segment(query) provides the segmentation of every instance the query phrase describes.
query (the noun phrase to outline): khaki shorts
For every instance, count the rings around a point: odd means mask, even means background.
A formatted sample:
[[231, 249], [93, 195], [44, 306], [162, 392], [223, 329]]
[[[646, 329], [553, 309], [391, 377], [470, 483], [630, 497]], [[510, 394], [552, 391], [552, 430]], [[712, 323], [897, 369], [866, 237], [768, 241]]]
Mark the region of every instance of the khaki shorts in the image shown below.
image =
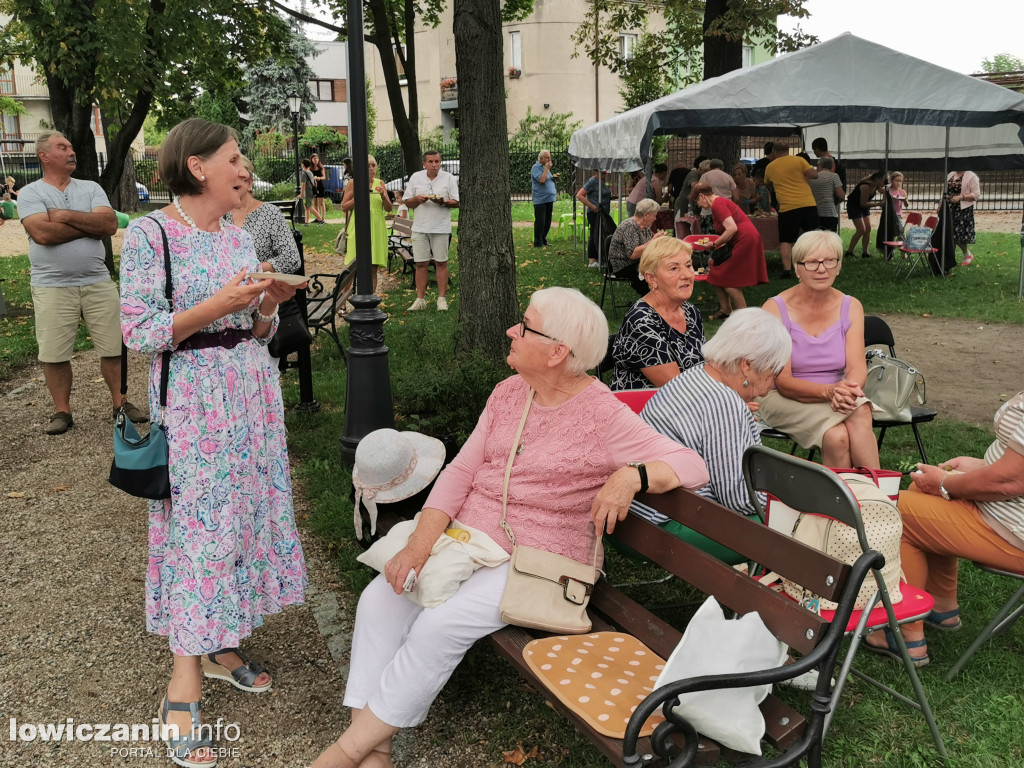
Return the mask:
[[412, 232], [411, 237], [414, 262], [419, 263], [424, 263], [432, 260], [436, 262], [447, 262], [451, 238], [451, 233], [424, 233]]
[[820, 448], [825, 432], [846, 420], [850, 414], [833, 411], [829, 402], [803, 403], [786, 398], [774, 390], [756, 400], [759, 404], [758, 417], [766, 424], [776, 429], [788, 433], [803, 449]]
[[32, 287], [31, 291], [35, 314], [35, 332], [39, 349], [38, 360], [44, 363], [61, 363], [70, 361], [80, 321], [84, 319], [95, 348], [102, 357], [118, 357], [121, 353], [122, 335], [120, 321], [120, 300], [117, 286], [109, 279], [89, 285], [64, 287]]

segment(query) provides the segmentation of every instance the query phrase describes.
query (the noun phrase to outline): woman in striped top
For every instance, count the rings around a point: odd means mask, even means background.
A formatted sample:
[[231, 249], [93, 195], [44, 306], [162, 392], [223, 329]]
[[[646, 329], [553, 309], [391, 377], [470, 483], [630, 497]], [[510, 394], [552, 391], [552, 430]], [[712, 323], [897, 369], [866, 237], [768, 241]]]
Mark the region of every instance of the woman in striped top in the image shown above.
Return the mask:
[[[656, 430], [694, 451], [705, 460], [710, 474], [710, 483], [695, 492], [741, 514], [752, 515], [755, 509], [747, 493], [742, 470], [742, 457], [748, 446], [760, 444], [759, 432], [752, 411], [757, 408], [751, 402], [771, 389], [777, 375], [789, 361], [792, 347], [791, 337], [779, 319], [759, 308], [744, 308], [733, 312], [714, 337], [703, 345], [705, 362], [685, 370], [660, 389], [641, 413], [641, 417]], [[662, 516], [654, 521], [676, 535], [727, 561], [737, 558], [735, 554], [676, 522]], [[657, 513], [634, 502], [632, 510], [652, 520]]]
[[[984, 458], [956, 457], [936, 466], [920, 464], [912, 475], [913, 485], [900, 494], [898, 505], [903, 519], [901, 561], [908, 583], [924, 589], [935, 597], [934, 609], [924, 620], [904, 625], [901, 629], [909, 653], [916, 666], [925, 666], [929, 661], [924, 633], [925, 626], [944, 631], [955, 631], [961, 628], [957, 590], [958, 559], [967, 558], [1002, 570], [1024, 572], [1024, 392], [1020, 392], [1000, 407], [995, 416], [996, 438], [986, 451]], [[870, 650], [899, 658], [894, 638], [887, 632], [872, 634], [866, 642]]]

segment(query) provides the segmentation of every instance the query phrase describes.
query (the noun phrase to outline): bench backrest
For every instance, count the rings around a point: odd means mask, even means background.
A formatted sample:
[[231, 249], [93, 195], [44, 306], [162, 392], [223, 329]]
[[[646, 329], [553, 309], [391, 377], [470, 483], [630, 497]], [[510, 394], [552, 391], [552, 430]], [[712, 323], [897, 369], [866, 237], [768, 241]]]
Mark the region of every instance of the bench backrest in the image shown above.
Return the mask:
[[411, 237], [412, 231], [412, 220], [405, 218], [396, 217], [392, 222], [392, 234], [395, 236], [404, 237], [406, 238]]
[[293, 228], [295, 223], [294, 216], [298, 201], [296, 200], [279, 200], [277, 201], [269, 201], [269, 204], [273, 205], [280, 209], [285, 217], [287, 219], [292, 222]]
[[[769, 629], [781, 640], [804, 655], [815, 648], [824, 636], [829, 624], [819, 616], [714, 557], [640, 517], [629, 515], [615, 529], [615, 537], [648, 559], [707, 594], [712, 595], [722, 604], [741, 615], [757, 610]], [[819, 584], [821, 596], [837, 601], [851, 573], [850, 566], [746, 517], [684, 489], [678, 489], [664, 494], [642, 494], [638, 499], [681, 524], [800, 584]], [[660, 656], [664, 650], [651, 646]]]

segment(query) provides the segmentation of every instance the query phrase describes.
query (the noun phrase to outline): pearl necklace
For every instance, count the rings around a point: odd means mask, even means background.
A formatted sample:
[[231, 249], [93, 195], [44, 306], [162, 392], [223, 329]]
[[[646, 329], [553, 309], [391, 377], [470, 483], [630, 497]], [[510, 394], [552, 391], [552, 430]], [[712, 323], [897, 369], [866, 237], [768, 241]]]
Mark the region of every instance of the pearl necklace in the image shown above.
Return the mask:
[[197, 229], [198, 228], [195, 222], [183, 209], [180, 203], [180, 197], [176, 196], [173, 199], [173, 203], [176, 210], [184, 222], [191, 227]]

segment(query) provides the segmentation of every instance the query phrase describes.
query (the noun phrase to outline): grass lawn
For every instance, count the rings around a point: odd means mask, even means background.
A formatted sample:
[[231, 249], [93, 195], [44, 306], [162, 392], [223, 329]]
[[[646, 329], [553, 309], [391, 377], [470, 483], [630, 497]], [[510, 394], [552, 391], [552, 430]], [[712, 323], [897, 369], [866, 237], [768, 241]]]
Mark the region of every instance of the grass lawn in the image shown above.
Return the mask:
[[[934, 663], [921, 673], [954, 766], [1006, 766], [1024, 763], [1024, 696], [1024, 638], [1019, 627], [985, 647], [954, 683], [945, 683], [943, 676], [1013, 587], [963, 564], [961, 570], [965, 631], [955, 634], [930, 633], [929, 647]], [[452, 364], [458, 309], [458, 260], [453, 258], [452, 311], [405, 312], [414, 297], [406, 278], [381, 306], [392, 316], [385, 326], [398, 429], [413, 429], [465, 438], [494, 383], [508, 373], [476, 360]], [[501, 753], [520, 743], [540, 746], [548, 762], [582, 768], [607, 763], [535, 693], [525, 690], [517, 675], [483, 643], [471, 651], [434, 707], [423, 737], [435, 742], [476, 743], [485, 738], [491, 765], [502, 764]], [[309, 501], [308, 527], [328, 542], [343, 588], [355, 595], [372, 575], [354, 559], [361, 550], [353, 538], [349, 474], [339, 466], [338, 439], [344, 430], [345, 367], [332, 341], [322, 334], [313, 348], [315, 395], [324, 408], [318, 414], [288, 413], [288, 428], [296, 485]], [[1016, 300], [1019, 241], [1017, 235], [979, 233], [979, 267], [957, 270], [947, 281], [924, 277], [895, 280], [878, 258], [846, 263], [836, 286], [860, 298], [869, 312], [899, 312], [1016, 323], [1024, 323], [1024, 305]], [[832, 767], [938, 765], [926, 724], [917, 713], [854, 678], [848, 685], [826, 742], [825, 765]], [[552, 236], [553, 248], [533, 250], [531, 228], [515, 228], [518, 292], [523, 306], [533, 291], [546, 285], [572, 285], [597, 300], [603, 283], [599, 271], [584, 268], [585, 259], [568, 241]], [[35, 356], [26, 257], [0, 258], [0, 276], [11, 312], [0, 320], [0, 381]], [[981, 455], [992, 437], [987, 430], [941, 418], [920, 428], [933, 456]], [[882, 466], [896, 467], [917, 455], [909, 430], [893, 430], [882, 450]], [[909, 694], [901, 668], [889, 661], [862, 654], [860, 667]], [[339, 226], [304, 227], [306, 247], [313, 252], [330, 252]], [[636, 589], [636, 595], [659, 603], [690, 594], [676, 586]], [[644, 567], [611, 554], [608, 563], [618, 578], [643, 578]], [[748, 291], [748, 302], [755, 306], [781, 290], [779, 282]], [[294, 371], [282, 379], [287, 406], [299, 401]], [[695, 299], [702, 308], [714, 302], [710, 288], [699, 285]], [[781, 695], [803, 710], [807, 697], [785, 689]], [[532, 219], [532, 205], [516, 203], [515, 219]], [[778, 255], [769, 256], [770, 274], [778, 275]], [[555, 222], [562, 206], [571, 211], [571, 201], [556, 202]], [[686, 616], [667, 615], [669, 621], [681, 622]], [[79, 346], [89, 344], [82, 331]], [[709, 337], [718, 326], [708, 323]], [[465, 404], [457, 413], [451, 404]]]
[[[964, 564], [962, 570], [965, 631], [952, 635], [930, 634], [930, 653], [935, 661], [921, 675], [954, 765], [1005, 766], [1024, 761], [1024, 738], [1018, 725], [1024, 706], [1019, 694], [1024, 678], [1020, 629], [985, 647], [959, 679], [947, 685], [942, 676], [1013, 588]], [[534, 693], [523, 688], [517, 674], [482, 643], [472, 650], [440, 697], [425, 727], [434, 743], [478, 741], [486, 733], [491, 765], [501, 764], [501, 754], [519, 743], [539, 745], [550, 761], [567, 766], [605, 766], [603, 758]], [[396, 427], [465, 437], [495, 380], [506, 373], [450, 365], [458, 304], [458, 264], [455, 258], [452, 312], [404, 312], [414, 296], [406, 281], [384, 301], [384, 309], [393, 315], [385, 327], [396, 407]], [[344, 431], [344, 365], [330, 342], [315, 355], [317, 399], [326, 406], [320, 414], [289, 414], [289, 430], [297, 481], [313, 505], [308, 525], [331, 544], [342, 585], [356, 594], [372, 576], [355, 558], [361, 550], [353, 539], [349, 475], [338, 464], [337, 439]], [[1024, 322], [1023, 306], [1015, 300], [1018, 238], [1014, 235], [980, 234], [983, 269], [964, 270], [945, 281], [925, 277], [894, 281], [878, 259], [846, 264], [838, 287], [859, 296], [870, 311], [898, 311], [1006, 322]], [[849, 682], [826, 743], [826, 766], [926, 766], [938, 763], [925, 722], [917, 713], [855, 678]], [[602, 286], [599, 272], [583, 268], [584, 258], [563, 240], [553, 239], [554, 247], [539, 251], [532, 248], [532, 229], [515, 229], [520, 303], [539, 287], [558, 284], [576, 287], [597, 301]], [[988, 430], [941, 418], [920, 428], [932, 455], [981, 455], [992, 437]], [[896, 430], [888, 435], [882, 451], [882, 466], [898, 467], [917, 455], [910, 430]], [[858, 666], [908, 695], [912, 692], [897, 664], [864, 653]], [[676, 586], [634, 589], [634, 595], [658, 604], [696, 596]], [[645, 569], [612, 553], [608, 561], [617, 578], [643, 580]], [[453, 402], [477, 402], [468, 419], [445, 418]], [[777, 284], [749, 291], [750, 304], [761, 303], [780, 289]], [[291, 375], [285, 379], [286, 402], [298, 402], [297, 388]], [[802, 710], [807, 696], [785, 689], [781, 695]], [[468, 713], [487, 730], [468, 733], [464, 724]], [[701, 286], [700, 305], [711, 301], [711, 290]], [[669, 614], [666, 619], [681, 624], [687, 616]], [[769, 257], [775, 274], [778, 256]]]

